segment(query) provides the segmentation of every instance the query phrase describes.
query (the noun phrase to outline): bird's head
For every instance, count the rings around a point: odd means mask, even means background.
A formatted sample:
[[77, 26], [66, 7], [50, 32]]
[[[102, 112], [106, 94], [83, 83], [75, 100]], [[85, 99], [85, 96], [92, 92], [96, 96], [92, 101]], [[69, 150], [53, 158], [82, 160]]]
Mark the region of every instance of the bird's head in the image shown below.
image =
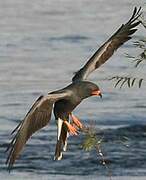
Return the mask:
[[102, 99], [102, 95], [100, 90], [98, 86], [95, 84], [91, 82], [85, 81], [83, 81], [79, 83], [78, 94], [80, 94], [80, 97], [82, 97], [82, 99], [89, 98], [87, 97], [94, 96], [100, 96]]

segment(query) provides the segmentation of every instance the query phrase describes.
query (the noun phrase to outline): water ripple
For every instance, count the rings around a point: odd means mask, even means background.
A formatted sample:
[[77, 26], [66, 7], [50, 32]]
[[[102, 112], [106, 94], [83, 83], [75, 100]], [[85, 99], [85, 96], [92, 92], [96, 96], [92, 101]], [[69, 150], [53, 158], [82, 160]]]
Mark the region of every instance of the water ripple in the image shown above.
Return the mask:
[[[51, 135], [46, 131], [40, 134], [43, 134], [38, 136], [33, 137], [25, 148], [21, 156], [17, 161], [15, 166], [14, 171], [20, 171], [25, 172], [25, 171], [46, 174], [46, 173], [53, 174], [76, 175], [91, 175], [96, 172], [101, 174], [99, 175], [105, 175], [107, 172], [101, 164], [100, 161], [100, 157], [98, 157], [95, 151], [85, 152], [79, 148], [83, 137], [78, 138], [74, 137], [69, 139], [69, 150], [64, 153], [64, 159], [61, 161], [53, 161], [53, 158], [56, 140], [54, 134]], [[146, 168], [146, 159], [145, 155], [146, 143], [146, 125], [135, 125], [133, 126], [129, 126], [116, 129], [108, 129], [102, 130], [97, 134], [98, 138], [100, 136], [104, 137], [102, 148], [105, 155], [105, 159], [108, 165], [112, 170], [113, 175], [120, 174], [121, 170], [127, 169], [126, 175], [130, 175], [130, 173], [136, 174], [135, 171], [136, 168], [140, 168], [142, 169]], [[9, 135], [1, 134], [0, 143], [0, 154], [2, 154], [0, 161], [4, 162], [6, 155], [4, 152], [8, 143], [6, 139]], [[145, 169], [141, 173], [141, 175], [146, 175]], [[1, 166], [0, 171], [3, 171], [4, 166]]]
[[52, 42], [57, 42], [61, 41], [71, 43], [81, 43], [81, 41], [84, 41], [90, 39], [88, 37], [79, 35], [68, 35], [68, 36], [54, 37], [50, 37], [48, 40]]

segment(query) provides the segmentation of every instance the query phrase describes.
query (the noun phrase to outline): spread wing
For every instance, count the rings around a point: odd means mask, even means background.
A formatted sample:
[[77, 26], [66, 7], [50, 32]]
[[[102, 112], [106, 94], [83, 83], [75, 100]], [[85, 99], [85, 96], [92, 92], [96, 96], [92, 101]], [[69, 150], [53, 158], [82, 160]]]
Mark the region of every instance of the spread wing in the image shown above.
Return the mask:
[[137, 21], [137, 20], [141, 14], [141, 7], [137, 10], [136, 6], [135, 8], [132, 15], [132, 16], [129, 21], [125, 24], [122, 25], [113, 35], [113, 36], [108, 39], [94, 54], [82, 68], [78, 71], [76, 73], [72, 80], [73, 82], [78, 81], [86, 80], [89, 74], [98, 68], [103, 64], [113, 55], [114, 51], [118, 49], [121, 45], [130, 39], [131, 39], [131, 35], [136, 32], [137, 29], [134, 28], [138, 25], [139, 25], [140, 21]]
[[16, 133], [14, 137], [10, 143], [6, 151], [9, 151], [9, 154], [7, 158], [6, 164], [8, 164], [9, 171], [15, 162], [26, 143], [27, 141], [32, 135], [34, 133], [40, 129], [44, 127], [49, 123], [51, 116], [53, 105], [57, 100], [65, 98], [69, 95], [68, 94], [64, 92], [61, 93], [51, 93], [47, 95], [49, 96], [40, 96], [33, 105], [27, 114], [22, 122], [16, 127], [12, 133]]

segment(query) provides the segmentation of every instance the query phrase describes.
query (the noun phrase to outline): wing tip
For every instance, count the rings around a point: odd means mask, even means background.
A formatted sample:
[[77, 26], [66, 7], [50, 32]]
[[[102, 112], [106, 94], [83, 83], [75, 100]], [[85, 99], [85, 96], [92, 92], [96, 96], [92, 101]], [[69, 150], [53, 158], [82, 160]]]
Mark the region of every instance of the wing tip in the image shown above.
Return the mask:
[[10, 156], [10, 154], [6, 160], [5, 164], [7, 165], [7, 171], [10, 173], [13, 167], [14, 162], [13, 164], [11, 157]]
[[10, 151], [5, 163], [7, 166], [7, 170], [10, 172], [12, 169], [13, 165], [15, 161], [13, 157], [12, 159], [12, 148], [11, 151]]
[[131, 17], [128, 22], [128, 23], [132, 24], [135, 20], [139, 20], [138, 19], [142, 14], [141, 9], [142, 11], [142, 7], [141, 6], [138, 8], [135, 6]]

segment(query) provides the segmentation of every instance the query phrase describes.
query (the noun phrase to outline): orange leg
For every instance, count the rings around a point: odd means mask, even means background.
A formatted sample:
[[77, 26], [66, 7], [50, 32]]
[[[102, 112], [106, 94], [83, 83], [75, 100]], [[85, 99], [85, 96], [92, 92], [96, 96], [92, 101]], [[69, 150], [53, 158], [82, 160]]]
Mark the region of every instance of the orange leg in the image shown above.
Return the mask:
[[74, 135], [78, 135], [77, 130], [76, 128], [71, 125], [68, 121], [64, 121], [64, 122], [66, 125], [70, 133], [70, 134]]
[[78, 128], [82, 129], [83, 127], [83, 125], [78, 118], [71, 113], [70, 116], [71, 117], [73, 122]]

